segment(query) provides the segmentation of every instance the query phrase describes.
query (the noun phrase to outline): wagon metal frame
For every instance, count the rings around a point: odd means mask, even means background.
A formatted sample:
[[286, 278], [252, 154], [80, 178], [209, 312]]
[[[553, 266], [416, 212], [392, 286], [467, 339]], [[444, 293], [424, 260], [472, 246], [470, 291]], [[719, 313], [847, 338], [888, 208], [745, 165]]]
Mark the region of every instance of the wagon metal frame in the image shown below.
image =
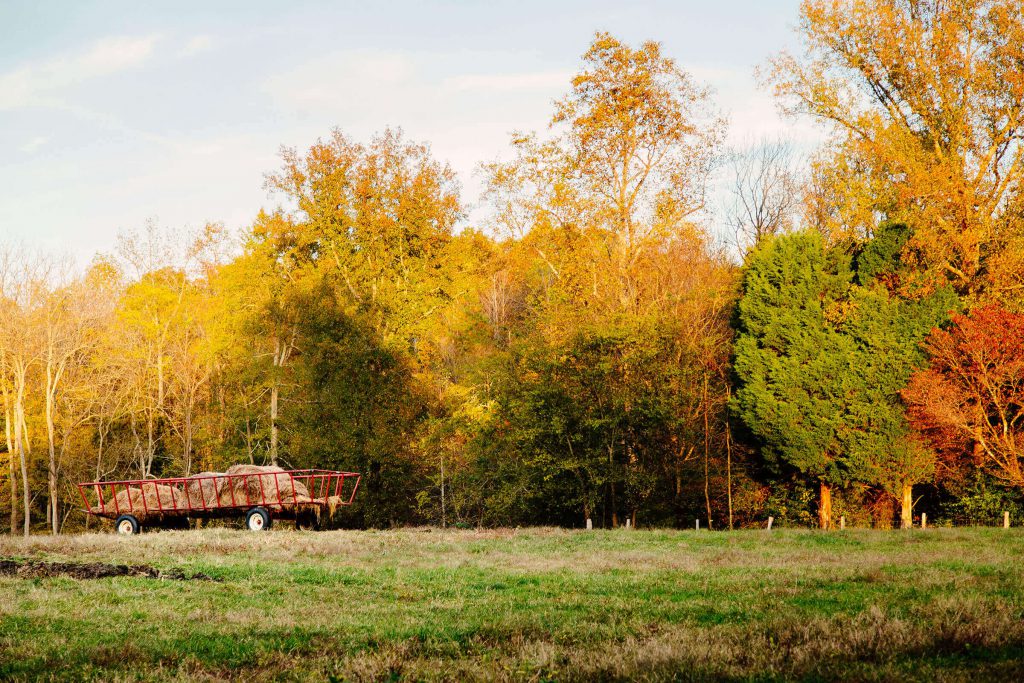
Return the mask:
[[[85, 482], [77, 484], [84, 506], [83, 512], [95, 516], [118, 520], [116, 531], [120, 533], [138, 533], [140, 518], [148, 523], [154, 520], [159, 524], [171, 521], [184, 521], [188, 518], [208, 518], [231, 517], [245, 511], [249, 529], [257, 530], [269, 527], [272, 516], [302, 521], [304, 514], [313, 514], [317, 520], [324, 508], [352, 505], [361, 479], [360, 473], [314, 469], [250, 473], [205, 475], [201, 476]], [[161, 499], [158, 485], [174, 489], [168, 506]], [[214, 494], [212, 501], [208, 500], [204, 483], [212, 480]], [[147, 501], [145, 486], [153, 486], [155, 501]], [[226, 483], [230, 492], [230, 500], [222, 500], [221, 490]], [[305, 487], [310, 496], [300, 496], [296, 491], [296, 483]], [[198, 496], [192, 495], [185, 487], [190, 484], [198, 484]], [[122, 505], [118, 500], [118, 494], [125, 492], [128, 505]], [[130, 525], [122, 529], [120, 520], [131, 516]], [[140, 506], [133, 498], [132, 489], [139, 491]], [[259, 496], [252, 494], [254, 487], [249, 484], [257, 482]], [[273, 477], [272, 491], [263, 483]], [[88, 492], [96, 499], [96, 505], [90, 503]], [[253, 518], [254, 511], [261, 511], [258, 521]], [[283, 486], [291, 490], [291, 500]]]

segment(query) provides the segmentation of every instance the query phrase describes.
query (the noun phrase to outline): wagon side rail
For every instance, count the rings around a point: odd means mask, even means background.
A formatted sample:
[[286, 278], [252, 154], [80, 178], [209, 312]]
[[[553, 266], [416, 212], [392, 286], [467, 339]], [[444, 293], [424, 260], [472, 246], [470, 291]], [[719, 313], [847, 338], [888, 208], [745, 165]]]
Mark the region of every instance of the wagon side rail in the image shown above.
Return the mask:
[[[247, 509], [258, 505], [280, 509], [288, 506], [311, 505], [328, 505], [328, 499], [333, 496], [335, 505], [346, 506], [352, 504], [361, 479], [360, 473], [313, 469], [255, 473], [215, 474], [201, 476], [83, 482], [78, 487], [84, 506], [83, 512], [96, 516], [115, 517], [123, 514], [169, 516], [176, 516], [215, 511]], [[297, 482], [307, 490], [307, 494], [299, 494]], [[90, 503], [90, 495], [97, 504]]]
[[[312, 469], [310, 470], [298, 470], [289, 472], [293, 479], [303, 485], [314, 503], [326, 503], [329, 498], [336, 498], [336, 505], [345, 506], [352, 505], [361, 480], [361, 473]], [[293, 485], [292, 492], [297, 490]]]

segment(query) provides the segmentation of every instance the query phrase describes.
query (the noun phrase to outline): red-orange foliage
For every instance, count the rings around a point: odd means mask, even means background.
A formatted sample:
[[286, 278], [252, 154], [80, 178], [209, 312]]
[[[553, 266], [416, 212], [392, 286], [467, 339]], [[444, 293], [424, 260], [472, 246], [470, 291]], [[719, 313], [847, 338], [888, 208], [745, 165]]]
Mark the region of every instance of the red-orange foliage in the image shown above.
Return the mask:
[[925, 344], [931, 361], [929, 367], [914, 374], [903, 394], [911, 424], [926, 437], [937, 450], [953, 462], [969, 456], [1000, 480], [1013, 486], [1024, 487], [1024, 341], [1024, 314], [1014, 313], [990, 304], [968, 314], [955, 316], [951, 330], [934, 330]]

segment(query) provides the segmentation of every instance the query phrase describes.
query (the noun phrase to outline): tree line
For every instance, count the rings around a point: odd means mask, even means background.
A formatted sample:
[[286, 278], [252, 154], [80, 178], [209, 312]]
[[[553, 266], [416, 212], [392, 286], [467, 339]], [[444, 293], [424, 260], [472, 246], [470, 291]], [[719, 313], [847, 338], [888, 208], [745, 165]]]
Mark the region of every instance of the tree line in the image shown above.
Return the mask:
[[155, 225], [127, 234], [82, 271], [54, 258], [9, 246], [0, 251], [0, 366], [10, 532], [60, 532], [94, 525], [79, 512], [78, 481], [189, 475], [244, 462], [354, 470], [365, 475], [357, 502], [340, 521], [349, 526], [443, 525], [692, 526], [695, 517], [714, 529], [757, 525], [770, 515], [788, 524], [909, 526], [922, 510], [933, 520], [979, 522], [1005, 509], [1021, 510], [1024, 485], [1024, 194], [1024, 71], [1024, 5], [1021, 1], [804, 0], [800, 16], [801, 57], [781, 54], [759, 72], [789, 114], [816, 119], [828, 137], [807, 159], [791, 144], [773, 141], [726, 149], [727, 118], [715, 107], [714, 96], [652, 41], [634, 47], [598, 32], [544, 132], [512, 132], [506, 160], [482, 164], [484, 218], [471, 227], [457, 177], [429, 148], [390, 128], [363, 142], [336, 130], [306, 150], [285, 149], [265, 185], [274, 199], [241, 234], [212, 223], [197, 231], [167, 231]]

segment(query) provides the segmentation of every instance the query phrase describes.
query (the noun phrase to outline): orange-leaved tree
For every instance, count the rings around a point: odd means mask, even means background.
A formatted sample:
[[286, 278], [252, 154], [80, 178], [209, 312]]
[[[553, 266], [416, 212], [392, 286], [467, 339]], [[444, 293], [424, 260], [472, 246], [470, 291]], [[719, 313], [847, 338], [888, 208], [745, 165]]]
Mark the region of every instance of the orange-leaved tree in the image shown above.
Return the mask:
[[1024, 314], [1010, 312], [992, 304], [955, 317], [950, 330], [935, 329], [924, 345], [931, 361], [928, 367], [914, 374], [903, 393], [912, 425], [928, 439], [935, 448], [952, 462], [969, 457], [999, 480], [1014, 487], [1024, 488]]

